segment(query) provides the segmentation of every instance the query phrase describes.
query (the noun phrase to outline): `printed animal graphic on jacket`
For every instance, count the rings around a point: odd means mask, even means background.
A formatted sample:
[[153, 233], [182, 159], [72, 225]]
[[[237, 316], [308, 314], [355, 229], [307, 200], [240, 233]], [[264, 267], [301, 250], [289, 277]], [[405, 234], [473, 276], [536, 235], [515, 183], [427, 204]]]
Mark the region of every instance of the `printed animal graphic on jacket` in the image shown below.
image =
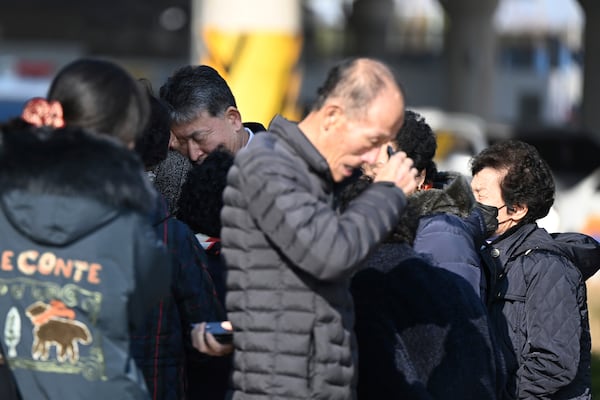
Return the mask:
[[59, 362], [64, 362], [68, 358], [71, 363], [76, 363], [79, 359], [79, 347], [78, 342], [88, 345], [93, 341], [89, 329], [82, 323], [75, 319], [75, 312], [66, 306], [63, 302], [56, 300], [52, 300], [49, 304], [38, 301], [29, 306], [26, 310], [26, 314], [30, 319], [34, 325], [33, 332], [32, 357], [36, 360], [48, 360], [51, 345], [56, 346], [56, 357]]

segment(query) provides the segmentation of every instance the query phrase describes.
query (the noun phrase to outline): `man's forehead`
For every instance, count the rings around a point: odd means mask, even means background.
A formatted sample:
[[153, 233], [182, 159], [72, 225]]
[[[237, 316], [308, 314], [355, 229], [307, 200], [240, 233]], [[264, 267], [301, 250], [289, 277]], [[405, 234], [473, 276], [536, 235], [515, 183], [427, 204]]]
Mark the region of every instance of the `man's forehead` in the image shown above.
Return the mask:
[[174, 125], [171, 129], [171, 133], [177, 137], [180, 138], [190, 137], [194, 135], [194, 130], [193, 126], [185, 125]]
[[188, 137], [198, 133], [201, 133], [212, 129], [216, 119], [220, 117], [211, 117], [207, 115], [199, 115], [191, 121], [186, 123], [176, 124], [172, 124], [172, 130], [175, 135], [181, 137]]

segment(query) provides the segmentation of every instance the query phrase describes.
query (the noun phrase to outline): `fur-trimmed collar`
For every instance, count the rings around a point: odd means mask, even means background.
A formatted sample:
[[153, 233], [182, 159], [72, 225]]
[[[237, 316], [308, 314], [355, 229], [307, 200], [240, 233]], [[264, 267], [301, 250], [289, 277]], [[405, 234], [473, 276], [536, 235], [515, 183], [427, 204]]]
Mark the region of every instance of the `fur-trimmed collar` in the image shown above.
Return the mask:
[[0, 152], [0, 222], [5, 216], [7, 222], [23, 235], [36, 242], [52, 245], [65, 245], [72, 242], [116, 218], [125, 210], [135, 210], [148, 215], [155, 203], [153, 190], [144, 175], [141, 163], [134, 153], [111, 139], [98, 136], [80, 130], [66, 129], [51, 132], [10, 130], [2, 133], [2, 145]]
[[143, 168], [139, 159], [134, 153], [111, 138], [88, 133], [80, 129], [62, 129], [50, 132], [34, 131], [16, 131], [2, 132], [0, 155], [0, 193], [17, 190], [34, 195], [52, 194], [60, 196], [89, 198], [115, 208], [126, 208], [144, 212], [151, 210], [154, 204], [154, 192], [143, 173]]
[[475, 202], [469, 183], [465, 177], [457, 173], [441, 172], [436, 177], [436, 185], [431, 189], [417, 192], [409, 196], [407, 206], [395, 231], [386, 242], [398, 242], [403, 241], [412, 245], [417, 228], [421, 217], [438, 213], [447, 213], [465, 217], [469, 214]]

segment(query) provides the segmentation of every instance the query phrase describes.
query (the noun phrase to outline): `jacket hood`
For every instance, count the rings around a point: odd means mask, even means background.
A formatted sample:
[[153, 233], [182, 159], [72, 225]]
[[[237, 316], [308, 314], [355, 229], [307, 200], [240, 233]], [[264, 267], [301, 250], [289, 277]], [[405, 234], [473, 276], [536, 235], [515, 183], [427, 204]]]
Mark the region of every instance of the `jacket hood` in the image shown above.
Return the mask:
[[545, 229], [538, 228], [536, 224], [527, 224], [515, 227], [500, 237], [498, 242], [492, 242], [507, 248], [506, 254], [510, 257], [514, 257], [532, 250], [540, 250], [562, 255], [569, 259], [580, 271], [584, 280], [586, 280], [596, 273], [600, 268], [600, 243], [590, 236], [576, 232], [558, 233], [549, 234]]
[[36, 242], [54, 245], [68, 244], [115, 218], [121, 211], [128, 210], [149, 213], [154, 205], [154, 192], [144, 175], [141, 163], [134, 153], [113, 140], [76, 129], [62, 129], [50, 132], [2, 132], [3, 147], [0, 156], [0, 205], [5, 216], [15, 229]]
[[441, 213], [453, 214], [462, 217], [467, 217], [470, 213], [474, 204], [474, 198], [467, 179], [458, 173], [442, 173], [444, 180], [444, 185], [437, 186], [432, 189], [416, 192], [408, 197], [408, 203], [400, 222], [393, 235], [390, 242], [405, 241], [411, 245], [414, 241], [414, 237], [417, 230], [420, 218], [426, 216]]
[[89, 199], [81, 199], [52, 195], [39, 196], [16, 190], [3, 194], [0, 198], [2, 209], [7, 219], [15, 229], [32, 240], [38, 243], [55, 246], [66, 245], [116, 218], [119, 214], [118, 209]]
[[573, 232], [567, 232], [565, 233], [555, 233], [551, 234], [555, 241], [555, 245], [575, 264], [580, 271], [584, 280], [586, 280], [596, 273], [600, 268], [600, 243], [590, 236], [584, 234]]

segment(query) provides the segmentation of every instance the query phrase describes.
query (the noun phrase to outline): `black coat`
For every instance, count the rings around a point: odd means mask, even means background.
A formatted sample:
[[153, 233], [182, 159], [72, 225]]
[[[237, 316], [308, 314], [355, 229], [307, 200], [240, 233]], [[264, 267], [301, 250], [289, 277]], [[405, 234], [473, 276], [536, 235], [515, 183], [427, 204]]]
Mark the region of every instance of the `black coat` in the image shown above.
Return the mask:
[[581, 247], [573, 240], [556, 240], [544, 230], [532, 223], [514, 227], [482, 250], [482, 256], [486, 263], [490, 286], [488, 304], [490, 315], [507, 364], [509, 380], [506, 391], [506, 398], [531, 399], [590, 399], [590, 371], [591, 345], [585, 283], [578, 265], [588, 277], [597, 269], [598, 245], [583, 241]]
[[367, 268], [357, 273], [352, 280], [351, 289], [355, 304], [356, 320], [355, 328], [359, 347], [359, 374], [358, 391], [360, 399], [379, 399], [388, 398], [407, 399], [445, 399], [467, 400], [495, 399], [498, 386], [502, 385], [496, 363], [495, 343], [490, 331], [485, 307], [469, 283], [458, 275], [441, 268], [435, 267], [416, 254], [407, 243], [382, 244], [368, 260]]

